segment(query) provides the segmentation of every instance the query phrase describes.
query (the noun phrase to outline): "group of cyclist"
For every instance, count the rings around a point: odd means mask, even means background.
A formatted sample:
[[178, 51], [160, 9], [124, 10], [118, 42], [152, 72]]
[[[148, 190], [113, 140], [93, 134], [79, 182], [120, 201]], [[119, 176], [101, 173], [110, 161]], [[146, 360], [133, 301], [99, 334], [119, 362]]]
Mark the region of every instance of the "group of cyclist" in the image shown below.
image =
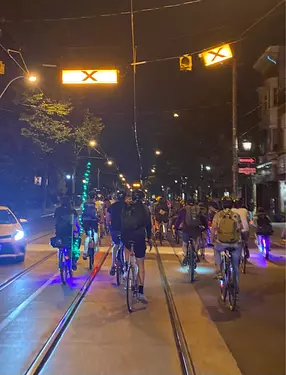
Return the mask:
[[[185, 262], [190, 238], [196, 239], [203, 232], [210, 232], [209, 245], [214, 247], [215, 264], [217, 269], [215, 278], [221, 278], [220, 259], [220, 253], [226, 249], [232, 248], [232, 265], [237, 278], [242, 248], [242, 239], [245, 245], [245, 257], [249, 258], [248, 242], [249, 232], [249, 213], [239, 200], [234, 202], [230, 197], [224, 197], [220, 203], [212, 202], [208, 204], [208, 208], [203, 204], [199, 204], [192, 199], [187, 199], [185, 203], [177, 198], [171, 202], [161, 197], [148, 206], [144, 204], [144, 192], [140, 189], [132, 191], [132, 196], [128, 197], [124, 191], [117, 192], [117, 201], [105, 200], [94, 192], [90, 192], [88, 200], [84, 203], [80, 223], [77, 212], [72, 206], [68, 197], [63, 197], [60, 205], [55, 211], [56, 225], [56, 236], [62, 238], [63, 242], [70, 243], [74, 232], [79, 232], [81, 224], [86, 234], [83, 253], [83, 259], [87, 259], [89, 240], [88, 233], [92, 230], [95, 246], [98, 252], [99, 232], [110, 231], [112, 242], [112, 262], [109, 274], [114, 277], [117, 252], [120, 246], [124, 245], [125, 272], [126, 272], [131, 240], [134, 244], [134, 251], [138, 268], [138, 280], [139, 290], [138, 299], [145, 303], [149, 303], [144, 294], [144, 287], [145, 271], [144, 262], [146, 250], [146, 237], [151, 248], [152, 223], [155, 234], [162, 225], [164, 237], [168, 231], [182, 231], [182, 249], [184, 257], [183, 265]], [[270, 220], [261, 207], [257, 211], [257, 235], [264, 235], [267, 239], [271, 235]], [[74, 255], [72, 267], [76, 270], [78, 256]]]

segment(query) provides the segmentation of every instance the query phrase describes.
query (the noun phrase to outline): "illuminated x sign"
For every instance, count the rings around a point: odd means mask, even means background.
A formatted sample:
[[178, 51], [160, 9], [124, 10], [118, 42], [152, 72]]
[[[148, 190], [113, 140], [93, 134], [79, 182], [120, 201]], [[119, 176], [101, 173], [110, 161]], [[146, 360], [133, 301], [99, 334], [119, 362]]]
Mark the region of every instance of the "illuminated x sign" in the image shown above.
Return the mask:
[[62, 70], [62, 83], [65, 84], [84, 84], [82, 85], [89, 84], [114, 84], [118, 82], [118, 70]]
[[215, 64], [223, 61], [232, 57], [233, 55], [229, 44], [225, 44], [225, 45], [220, 46], [210, 50], [204, 52], [200, 55], [203, 59], [204, 61], [204, 65], [207, 66]]

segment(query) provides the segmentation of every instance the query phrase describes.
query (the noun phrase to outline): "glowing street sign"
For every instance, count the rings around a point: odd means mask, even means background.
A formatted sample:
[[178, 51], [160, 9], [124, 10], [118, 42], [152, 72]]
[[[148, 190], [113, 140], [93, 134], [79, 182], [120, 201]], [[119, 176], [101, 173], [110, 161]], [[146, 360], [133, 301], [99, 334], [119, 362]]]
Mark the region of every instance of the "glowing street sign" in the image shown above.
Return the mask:
[[249, 167], [245, 167], [243, 168], [239, 168], [238, 171], [240, 174], [244, 174], [248, 175], [252, 174], [256, 174], [256, 168]]
[[62, 84], [79, 84], [83, 85], [90, 84], [114, 84], [118, 82], [118, 70], [97, 70], [62, 70]]
[[207, 66], [212, 65], [233, 57], [233, 55], [229, 44], [225, 44], [225, 45], [220, 46], [210, 50], [203, 52], [202, 52], [200, 56], [202, 57], [204, 61], [204, 65]]

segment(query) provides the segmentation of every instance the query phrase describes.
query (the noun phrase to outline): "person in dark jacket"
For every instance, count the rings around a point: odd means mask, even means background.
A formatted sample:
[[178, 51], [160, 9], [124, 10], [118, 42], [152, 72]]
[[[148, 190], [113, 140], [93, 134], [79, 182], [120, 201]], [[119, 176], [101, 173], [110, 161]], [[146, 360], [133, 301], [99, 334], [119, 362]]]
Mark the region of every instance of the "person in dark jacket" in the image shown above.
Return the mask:
[[273, 233], [273, 229], [272, 227], [271, 220], [269, 217], [265, 212], [263, 207], [259, 207], [257, 210], [256, 233], [257, 237], [258, 245], [261, 248], [265, 248], [265, 252], [266, 258], [267, 260], [269, 258], [270, 246], [270, 237]]
[[78, 216], [76, 210], [72, 208], [69, 196], [62, 196], [60, 206], [56, 208], [54, 216], [56, 220], [55, 230], [56, 232], [56, 237], [60, 239], [63, 245], [68, 247], [72, 252], [72, 266], [73, 270], [77, 270], [77, 260], [79, 256], [79, 250], [72, 247], [72, 236], [74, 236], [75, 232], [79, 235], [80, 227], [77, 216]]
[[[182, 227], [182, 237], [183, 239], [182, 248], [185, 259], [186, 258], [188, 245], [190, 238], [196, 239], [201, 233], [201, 227], [208, 228], [208, 222], [207, 217], [203, 215], [199, 206], [195, 204], [194, 200], [190, 198], [187, 200], [186, 205], [179, 213], [179, 215], [175, 225], [175, 231]], [[185, 261], [182, 263], [185, 264]]]

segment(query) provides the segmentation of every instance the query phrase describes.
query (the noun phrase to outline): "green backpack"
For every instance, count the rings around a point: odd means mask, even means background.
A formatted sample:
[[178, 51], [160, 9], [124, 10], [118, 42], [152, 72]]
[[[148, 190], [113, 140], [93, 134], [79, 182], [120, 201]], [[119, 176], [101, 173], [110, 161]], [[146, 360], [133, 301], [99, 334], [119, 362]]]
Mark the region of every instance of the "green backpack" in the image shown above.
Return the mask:
[[240, 232], [238, 227], [237, 216], [236, 214], [231, 211], [227, 212], [223, 212], [218, 225], [217, 238], [219, 242], [226, 243], [234, 243], [239, 242], [240, 238]]

